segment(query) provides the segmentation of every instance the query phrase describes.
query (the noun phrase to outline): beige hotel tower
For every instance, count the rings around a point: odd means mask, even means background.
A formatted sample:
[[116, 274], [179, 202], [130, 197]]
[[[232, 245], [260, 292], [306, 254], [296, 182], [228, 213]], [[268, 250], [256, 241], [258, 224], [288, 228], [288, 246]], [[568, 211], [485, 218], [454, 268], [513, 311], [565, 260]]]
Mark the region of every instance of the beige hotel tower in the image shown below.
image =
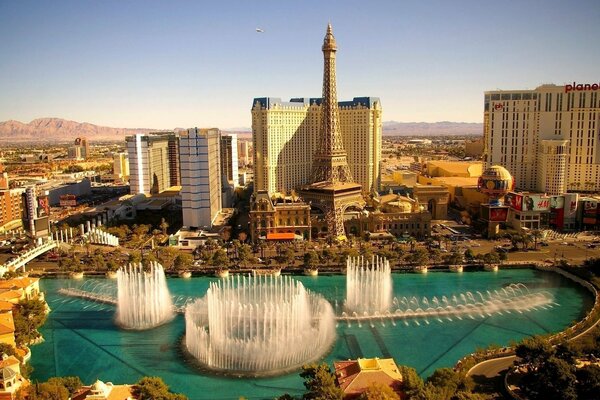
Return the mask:
[[[278, 98], [254, 98], [252, 109], [252, 121], [254, 160], [254, 191], [265, 190], [270, 193], [287, 192], [293, 189], [298, 189], [311, 182], [311, 174], [316, 153], [320, 145], [319, 137], [322, 124], [322, 98], [292, 98], [288, 103]], [[379, 97], [356, 97], [351, 101], [339, 101], [339, 130], [353, 181], [361, 185], [365, 194], [378, 189], [380, 180], [381, 141], [382, 133], [382, 111]]]
[[543, 85], [533, 90], [501, 90], [485, 92], [484, 103], [484, 149], [483, 158], [486, 167], [498, 164], [508, 169], [514, 177], [518, 189], [544, 192], [551, 195], [563, 193], [567, 191], [600, 191], [600, 92], [598, 84], [579, 84], [574, 82], [565, 86]]

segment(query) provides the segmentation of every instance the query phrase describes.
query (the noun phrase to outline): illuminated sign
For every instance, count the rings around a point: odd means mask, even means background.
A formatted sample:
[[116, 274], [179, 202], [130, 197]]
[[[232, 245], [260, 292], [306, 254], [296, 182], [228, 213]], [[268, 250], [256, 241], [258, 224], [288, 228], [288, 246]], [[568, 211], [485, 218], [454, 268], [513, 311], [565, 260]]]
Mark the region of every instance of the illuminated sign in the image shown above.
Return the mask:
[[589, 84], [578, 84], [575, 82], [571, 83], [573, 84], [569, 84], [565, 85], [565, 93], [567, 93], [573, 91], [579, 91], [598, 90], [600, 87], [599, 83]]

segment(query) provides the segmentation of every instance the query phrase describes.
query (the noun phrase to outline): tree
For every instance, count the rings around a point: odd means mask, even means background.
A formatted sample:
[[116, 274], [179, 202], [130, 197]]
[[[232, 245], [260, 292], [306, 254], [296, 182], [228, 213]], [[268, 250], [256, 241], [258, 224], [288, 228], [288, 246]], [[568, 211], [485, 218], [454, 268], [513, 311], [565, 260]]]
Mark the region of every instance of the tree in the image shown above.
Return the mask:
[[218, 249], [212, 256], [211, 263], [212, 265], [217, 267], [220, 268], [228, 268], [230, 263], [229, 257], [228, 257], [226, 252], [222, 249]]
[[406, 256], [406, 260], [410, 263], [420, 266], [425, 265], [429, 259], [429, 253], [424, 249], [420, 248], [413, 251], [415, 252], [410, 253]]
[[576, 400], [577, 398], [575, 367], [567, 362], [556, 357], [550, 357], [543, 365], [541, 369], [532, 374], [531, 379], [535, 381], [525, 387], [530, 390], [540, 398], [545, 399], [555, 399]]
[[168, 387], [160, 377], [143, 377], [134, 387], [134, 394], [141, 400], [187, 400], [186, 396], [179, 394], [175, 394], [170, 392]]
[[529, 365], [534, 371], [540, 368], [547, 359], [551, 356], [553, 356], [555, 351], [549, 342], [545, 339], [539, 336], [536, 336], [524, 339], [515, 349], [516, 355], [522, 360], [521, 362]]
[[0, 357], [2, 354], [6, 354], [7, 356], [11, 356], [16, 355], [15, 350], [15, 349], [12, 345], [5, 343], [0, 343]]
[[439, 368], [427, 379], [427, 386], [432, 386], [436, 388], [436, 391], [440, 391], [439, 395], [443, 398], [450, 400], [459, 391], [470, 392], [474, 385], [471, 379], [449, 368]]
[[33, 385], [31, 390], [29, 392], [28, 400], [66, 400], [70, 398], [68, 389], [64, 386], [60, 384], [56, 383], [51, 383], [47, 382], [45, 383], [37, 384]]
[[172, 247], [158, 247], [157, 252], [157, 257], [159, 261], [166, 269], [170, 269], [174, 267], [174, 263], [176, 259], [179, 254], [179, 252], [176, 248]]
[[466, 250], [464, 254], [464, 258], [469, 261], [472, 261], [475, 257], [475, 256], [472, 250], [470, 248]]
[[344, 396], [342, 389], [337, 386], [335, 382], [335, 377], [326, 363], [318, 365], [316, 364], [305, 365], [300, 375], [304, 380], [304, 385], [307, 391], [302, 398], [306, 400], [342, 400]]
[[67, 376], [63, 377], [56, 377], [50, 378], [47, 382], [54, 385], [61, 385], [66, 388], [70, 395], [72, 394], [82, 387], [83, 383], [78, 376]]
[[462, 264], [463, 262], [463, 254], [456, 250], [453, 250], [447, 257], [446, 259], [447, 263], [451, 265], [455, 265]]
[[240, 265], [246, 267], [248, 262], [251, 262], [253, 258], [252, 249], [249, 244], [241, 243], [243, 244], [239, 244], [237, 252], [238, 254], [238, 258]]
[[531, 236], [534, 240], [534, 250], [537, 250], [538, 246], [538, 240], [542, 238], [543, 236], [542, 232], [540, 230], [536, 229], [535, 229], [531, 231]]
[[174, 267], [177, 271], [185, 271], [190, 269], [193, 263], [193, 257], [189, 254], [184, 253], [180, 253], [175, 257], [173, 265]]
[[14, 309], [13, 316], [15, 327], [15, 341], [18, 347], [25, 345], [40, 336], [37, 329], [43, 325], [46, 320], [46, 304], [42, 301], [38, 299], [33, 299], [29, 300], [25, 299], [20, 301], [17, 307]]
[[319, 259], [318, 254], [314, 251], [309, 251], [304, 254], [304, 267], [307, 269], [313, 269], [318, 265]]
[[414, 368], [408, 367], [409, 366], [400, 365], [398, 368], [403, 380], [402, 384], [403, 390], [409, 398], [417, 397], [415, 396], [423, 390], [424, 385], [423, 381]]
[[400, 396], [389, 386], [381, 383], [373, 382], [368, 386], [366, 390], [362, 392], [358, 399], [361, 400], [400, 400]]
[[580, 399], [585, 400], [589, 400], [596, 399], [600, 390], [600, 367], [592, 364], [584, 367], [577, 370], [576, 375], [578, 383], [578, 395]]

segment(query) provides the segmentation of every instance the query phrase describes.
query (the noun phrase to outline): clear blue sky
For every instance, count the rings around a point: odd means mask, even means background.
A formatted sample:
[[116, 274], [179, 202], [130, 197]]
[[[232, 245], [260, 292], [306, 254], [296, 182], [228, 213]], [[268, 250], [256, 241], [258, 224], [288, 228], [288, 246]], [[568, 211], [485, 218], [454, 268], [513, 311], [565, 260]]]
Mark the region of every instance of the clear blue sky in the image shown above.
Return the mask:
[[[317, 97], [321, 95], [322, 54], [320, 49], [328, 20], [332, 23], [338, 44], [338, 98], [343, 101], [356, 96], [380, 96], [386, 121], [454, 121], [481, 122], [484, 90], [533, 88], [542, 83], [600, 83], [600, 1], [508, 1], [411, 1], [407, 0], [381, 1], [278, 1], [264, 0], [230, 1], [54, 1], [0, 0], [0, 121], [14, 119], [26, 122], [39, 117], [57, 117], [116, 127], [174, 128], [195, 126], [229, 128], [251, 126], [250, 109], [253, 97]], [[265, 33], [255, 33], [257, 27], [264, 29]]]

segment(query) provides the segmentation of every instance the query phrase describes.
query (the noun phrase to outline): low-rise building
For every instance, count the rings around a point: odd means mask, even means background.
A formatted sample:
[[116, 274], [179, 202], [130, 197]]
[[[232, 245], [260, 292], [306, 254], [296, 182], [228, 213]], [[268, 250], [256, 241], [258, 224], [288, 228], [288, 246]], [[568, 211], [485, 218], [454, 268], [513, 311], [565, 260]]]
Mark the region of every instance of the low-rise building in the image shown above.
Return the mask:
[[392, 390], [400, 395], [402, 387], [402, 383], [403, 379], [398, 367], [392, 358], [383, 359], [375, 358], [368, 359], [364, 358], [360, 358], [355, 360], [339, 361], [334, 362], [334, 367], [337, 384], [343, 391], [345, 400], [357, 399], [372, 383], [377, 383], [389, 386]]
[[71, 398], [73, 400], [132, 400], [138, 398], [134, 396], [134, 389], [132, 385], [115, 385], [109, 381], [105, 383], [99, 380], [97, 380], [93, 385], [81, 387]]
[[29, 385], [29, 381], [21, 375], [19, 360], [14, 356], [8, 356], [3, 354], [0, 361], [0, 400], [13, 400], [17, 398], [15, 394], [21, 387]]
[[295, 239], [305, 239], [310, 240], [311, 236], [311, 221], [310, 206], [295, 196], [286, 196], [276, 195], [270, 196], [268, 191], [260, 190], [252, 195], [250, 214], [249, 212], [251, 240], [255, 241], [259, 239], [264, 239], [268, 240], [274, 234], [293, 234]]

